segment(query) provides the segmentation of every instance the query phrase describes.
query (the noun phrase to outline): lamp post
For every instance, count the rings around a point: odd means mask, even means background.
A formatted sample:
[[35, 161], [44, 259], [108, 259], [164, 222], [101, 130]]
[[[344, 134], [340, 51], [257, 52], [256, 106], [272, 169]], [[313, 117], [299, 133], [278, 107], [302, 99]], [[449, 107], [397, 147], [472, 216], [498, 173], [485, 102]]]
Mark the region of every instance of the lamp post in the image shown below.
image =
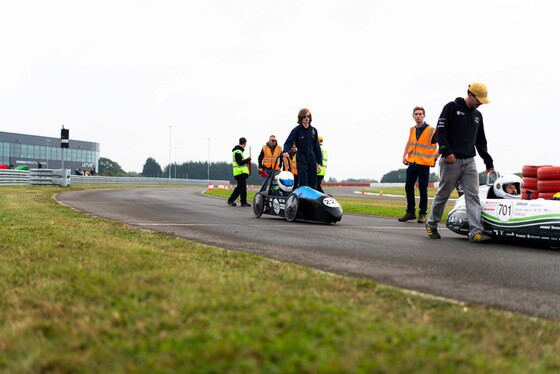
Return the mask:
[[170, 124], [169, 126], [170, 133], [169, 144], [169, 164], [168, 169], [169, 167], [168, 174], [168, 178], [171, 179], [171, 165], [172, 153], [171, 144], [172, 140], [171, 131], [172, 126]]
[[210, 138], [208, 138], [208, 155], [207, 172], [207, 177], [209, 183], [209, 176], [210, 160]]
[[174, 177], [176, 180], [177, 176], [177, 148], [175, 145], [174, 150], [175, 148], [175, 155], [174, 166], [175, 168], [174, 173]]

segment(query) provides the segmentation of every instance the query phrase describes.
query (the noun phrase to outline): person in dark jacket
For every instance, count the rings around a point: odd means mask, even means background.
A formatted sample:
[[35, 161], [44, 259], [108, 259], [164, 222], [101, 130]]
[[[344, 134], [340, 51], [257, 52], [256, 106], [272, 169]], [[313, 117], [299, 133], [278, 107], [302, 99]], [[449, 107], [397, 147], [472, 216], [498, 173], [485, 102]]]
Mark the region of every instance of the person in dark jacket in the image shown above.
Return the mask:
[[232, 149], [232, 155], [233, 175], [237, 182], [237, 185], [228, 199], [227, 204], [231, 206], [237, 206], [235, 200], [240, 196], [241, 207], [247, 207], [252, 206], [247, 201], [247, 185], [246, 181], [249, 176], [249, 165], [252, 157], [244, 158], [243, 152], [247, 142], [246, 138], [242, 137], [239, 140], [239, 144]]
[[490, 236], [484, 234], [481, 219], [482, 208], [478, 195], [479, 179], [475, 159], [476, 151], [484, 161], [487, 173], [494, 171], [493, 159], [488, 152], [482, 115], [477, 109], [480, 105], [489, 103], [486, 85], [477, 82], [469, 85], [467, 95], [464, 99], [459, 97], [446, 105], [443, 109], [437, 124], [437, 140], [439, 144], [440, 162], [440, 178], [439, 187], [433, 202], [431, 211], [426, 224], [426, 229], [429, 237], [433, 239], [442, 238], [436, 229], [450, 195], [460, 181], [464, 193], [469, 223], [469, 241], [474, 242], [481, 242], [491, 240]]
[[[310, 112], [307, 108], [302, 108], [298, 114], [298, 125], [290, 133], [284, 144], [284, 150], [289, 150], [295, 142], [297, 148], [296, 159], [296, 165], [297, 169], [299, 186], [308, 186], [314, 189], [317, 189], [317, 172], [320, 170], [322, 162], [322, 154], [318, 139], [318, 134], [317, 129], [311, 126], [312, 116]], [[289, 158], [289, 154], [287, 151], [283, 155]]]

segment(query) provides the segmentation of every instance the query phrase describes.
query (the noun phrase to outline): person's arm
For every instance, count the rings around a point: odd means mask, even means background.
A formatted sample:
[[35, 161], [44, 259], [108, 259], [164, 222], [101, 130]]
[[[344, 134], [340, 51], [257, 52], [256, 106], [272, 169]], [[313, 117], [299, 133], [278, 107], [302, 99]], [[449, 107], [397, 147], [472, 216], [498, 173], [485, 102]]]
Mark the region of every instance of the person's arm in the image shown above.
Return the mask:
[[284, 152], [283, 155], [287, 157], [289, 157], [289, 152], [285, 150], [287, 150], [291, 149], [291, 146], [295, 143], [297, 131], [297, 127], [295, 127], [290, 133], [284, 144], [283, 148]]
[[406, 158], [407, 154], [408, 156], [408, 151], [409, 143], [408, 140], [405, 145], [404, 151], [403, 153], [402, 160], [403, 164], [408, 165], [409, 163]]
[[437, 135], [438, 135], [437, 131], [437, 127], [432, 135], [431, 144], [436, 144], [438, 148], [436, 153], [435, 157], [434, 166], [435, 164], [441, 155], [439, 147], [437, 140]]
[[319, 172], [322, 164], [322, 153], [320, 145], [318, 139], [319, 134], [318, 133], [316, 129], [315, 130], [316, 134], [314, 144], [314, 150], [316, 157], [316, 161], [318, 165]]
[[449, 155], [454, 159], [453, 151], [450, 146], [447, 137], [448, 131], [448, 127], [450, 123], [453, 119], [453, 113], [455, 106], [454, 102], [449, 102], [443, 109], [438, 121], [436, 133], [437, 133], [437, 141], [439, 145], [439, 151], [442, 156], [447, 159]]
[[262, 170], [263, 168], [262, 162], [264, 157], [264, 146], [261, 150], [261, 151], [258, 157], [258, 168]]
[[235, 154], [235, 158], [238, 165], [243, 165], [248, 164], [247, 159], [243, 159], [243, 154], [240, 152], [236, 152]]
[[488, 152], [487, 145], [487, 141], [485, 136], [483, 120], [481, 114], [480, 116], [481, 120], [479, 126], [476, 139], [475, 146], [479, 155], [483, 159], [486, 166], [486, 172], [488, 173], [494, 171], [493, 159]]

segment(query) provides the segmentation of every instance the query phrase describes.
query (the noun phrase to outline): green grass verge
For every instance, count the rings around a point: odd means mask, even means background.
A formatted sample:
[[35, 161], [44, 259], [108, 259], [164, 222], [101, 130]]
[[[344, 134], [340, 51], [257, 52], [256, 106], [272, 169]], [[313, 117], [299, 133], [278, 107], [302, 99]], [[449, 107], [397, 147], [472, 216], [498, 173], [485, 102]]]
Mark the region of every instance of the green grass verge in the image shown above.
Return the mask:
[[[130, 372], [270, 373], [367, 372], [407, 373], [412, 372], [495, 373], [557, 372], [560, 368], [560, 325], [556, 322], [531, 318], [480, 306], [449, 302], [380, 285], [373, 281], [332, 275], [299, 266], [268, 260], [259, 256], [200, 245], [166, 235], [142, 231], [120, 224], [86, 216], [57, 204], [51, 196], [63, 190], [56, 187], [2, 187], [0, 205], [0, 371], [12, 373], [43, 372], [67, 373]], [[63, 191], [86, 188], [74, 186]]]

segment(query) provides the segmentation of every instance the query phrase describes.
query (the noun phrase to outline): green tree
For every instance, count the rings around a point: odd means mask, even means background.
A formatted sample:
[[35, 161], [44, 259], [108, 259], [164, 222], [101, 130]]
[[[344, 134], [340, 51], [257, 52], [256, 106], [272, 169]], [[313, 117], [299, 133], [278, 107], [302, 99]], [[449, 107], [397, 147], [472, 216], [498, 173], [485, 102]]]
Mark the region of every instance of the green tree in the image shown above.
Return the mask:
[[162, 171], [161, 166], [157, 163], [155, 159], [150, 157], [146, 161], [143, 167], [142, 175], [145, 177], [161, 177], [162, 175]]
[[126, 174], [119, 164], [107, 158], [100, 157], [99, 162], [99, 169], [98, 174], [102, 176], [126, 176]]
[[387, 173], [381, 178], [381, 183], [405, 183], [406, 179], [406, 169], [397, 169], [399, 170], [394, 170]]

